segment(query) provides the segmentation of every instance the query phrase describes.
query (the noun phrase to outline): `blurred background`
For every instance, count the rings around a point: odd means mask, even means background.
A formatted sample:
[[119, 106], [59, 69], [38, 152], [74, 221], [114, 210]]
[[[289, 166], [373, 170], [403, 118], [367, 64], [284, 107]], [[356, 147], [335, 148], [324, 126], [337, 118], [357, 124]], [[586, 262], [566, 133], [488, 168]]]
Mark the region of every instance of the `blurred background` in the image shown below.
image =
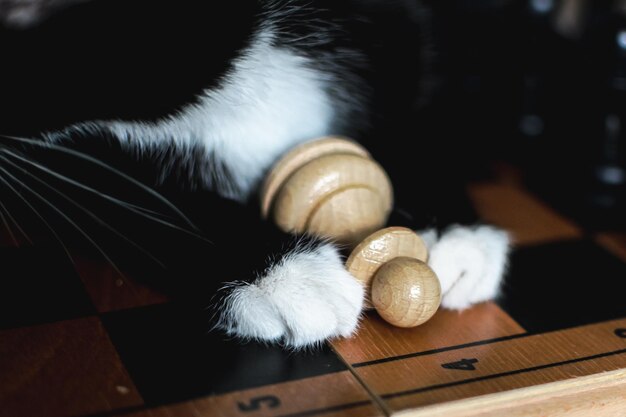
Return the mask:
[[[518, 176], [518, 180], [577, 223], [591, 230], [626, 230], [626, 0], [421, 0], [432, 8], [434, 39], [434, 101], [428, 105], [420, 123], [426, 120], [427, 132], [446, 142], [456, 155], [449, 156], [466, 176], [488, 175], [483, 167], [494, 167]], [[68, 5], [86, 0], [0, 0], [0, 9], [16, 11], [12, 13], [0, 13], [0, 20], [15, 27], [35, 25], [46, 16]], [[385, 0], [359, 0], [372, 5]], [[402, 71], [398, 68], [393, 68], [393, 75]]]
[[[483, 160], [473, 166], [492, 166], [520, 174], [518, 179], [542, 198], [589, 230], [626, 229], [626, 1], [570, 0], [463, 0], [441, 2], [430, 0], [433, 9], [435, 38], [441, 46], [437, 53], [436, 66], [439, 109], [432, 112], [448, 135], [458, 135], [467, 147], [480, 146], [470, 154]], [[485, 172], [472, 172], [478, 177]]]

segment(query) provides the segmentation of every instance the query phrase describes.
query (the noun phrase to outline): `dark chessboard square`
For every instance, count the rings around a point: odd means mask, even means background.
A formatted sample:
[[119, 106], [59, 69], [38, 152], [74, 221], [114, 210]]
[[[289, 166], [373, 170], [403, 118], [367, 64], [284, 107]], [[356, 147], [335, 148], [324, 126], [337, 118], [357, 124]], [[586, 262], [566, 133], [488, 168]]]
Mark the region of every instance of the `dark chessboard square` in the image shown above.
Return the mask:
[[624, 291], [626, 279], [626, 264], [590, 240], [572, 240], [516, 249], [511, 258], [509, 271], [505, 279], [503, 294], [498, 303], [529, 332], [542, 332], [618, 318], [626, 317], [626, 297]]
[[0, 328], [9, 328], [93, 315], [95, 311], [79, 278], [67, 254], [60, 248], [53, 246], [27, 246], [16, 248], [0, 248], [0, 263], [3, 269], [0, 284]]
[[104, 329], [97, 317], [84, 318], [0, 331], [0, 417], [56, 417], [79, 416], [142, 405], [142, 400], [122, 364]]
[[76, 260], [76, 269], [94, 305], [99, 312], [105, 312], [166, 302], [168, 299], [166, 295], [147, 285], [141, 283], [126, 274], [122, 275], [110, 264], [100, 260], [96, 260], [85, 257]]
[[229, 340], [221, 333], [208, 331], [207, 316], [197, 311], [190, 311], [179, 305], [172, 303], [107, 313], [101, 317], [125, 365], [146, 403], [152, 405], [162, 404], [204, 396], [288, 381], [346, 370], [346, 366], [327, 346], [306, 352], [289, 352], [276, 346], [267, 346], [251, 342], [246, 343], [236, 340]]

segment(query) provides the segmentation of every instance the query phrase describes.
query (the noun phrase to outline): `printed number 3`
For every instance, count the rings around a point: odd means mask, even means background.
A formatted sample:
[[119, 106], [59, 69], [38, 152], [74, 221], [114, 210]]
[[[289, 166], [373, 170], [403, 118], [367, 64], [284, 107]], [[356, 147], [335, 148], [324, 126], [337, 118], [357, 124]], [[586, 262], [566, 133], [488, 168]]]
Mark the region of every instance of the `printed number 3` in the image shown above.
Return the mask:
[[268, 396], [263, 396], [251, 398], [248, 403], [240, 402], [237, 403], [239, 410], [243, 412], [250, 412], [259, 410], [265, 407], [270, 409], [279, 407], [281, 403], [279, 398], [275, 396], [271, 395], [266, 395]]

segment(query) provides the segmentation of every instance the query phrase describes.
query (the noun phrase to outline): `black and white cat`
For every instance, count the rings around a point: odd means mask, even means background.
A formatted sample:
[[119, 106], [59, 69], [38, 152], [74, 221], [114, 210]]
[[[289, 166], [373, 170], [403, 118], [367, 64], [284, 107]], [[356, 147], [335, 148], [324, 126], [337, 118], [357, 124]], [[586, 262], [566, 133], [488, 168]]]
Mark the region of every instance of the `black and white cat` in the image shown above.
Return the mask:
[[433, 53], [428, 35], [429, 13], [416, 1], [332, 0], [270, 0], [230, 2], [93, 0], [69, 6], [45, 17], [19, 7], [39, 2], [14, 0], [1, 2], [4, 27], [0, 33], [0, 134], [0, 186], [2, 190], [2, 219], [9, 233], [25, 237], [44, 232], [62, 242], [83, 241], [96, 248], [111, 261], [141, 270], [166, 270], [164, 282], [203, 304], [215, 326], [233, 336], [280, 343], [295, 348], [316, 344], [328, 338], [353, 334], [362, 312], [363, 289], [345, 270], [341, 251], [332, 241], [283, 233], [260, 218], [256, 193], [265, 174], [283, 153], [298, 144], [330, 134], [343, 135], [359, 140], [388, 171], [395, 186], [396, 206], [389, 224], [402, 224], [420, 230], [430, 249], [430, 263], [442, 282], [443, 307], [461, 309], [496, 296], [506, 267], [509, 242], [506, 232], [477, 222], [468, 212], [462, 184], [464, 154], [462, 144], [420, 134], [428, 124], [429, 66]]

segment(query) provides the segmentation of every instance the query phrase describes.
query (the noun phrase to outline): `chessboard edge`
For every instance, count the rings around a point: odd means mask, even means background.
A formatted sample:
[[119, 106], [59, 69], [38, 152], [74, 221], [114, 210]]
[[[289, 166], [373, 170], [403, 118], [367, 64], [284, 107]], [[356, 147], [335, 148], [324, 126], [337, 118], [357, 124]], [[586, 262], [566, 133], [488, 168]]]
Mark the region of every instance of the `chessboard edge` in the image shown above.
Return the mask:
[[[593, 407], [593, 417], [615, 416], [617, 411], [626, 411], [626, 368], [611, 371], [544, 384], [474, 397], [467, 399], [413, 409], [399, 411], [393, 414], [394, 417], [486, 417], [506, 415], [510, 417], [519, 416], [525, 416], [529, 417], [549, 415], [554, 416], [584, 415], [585, 408]], [[576, 401], [576, 408], [572, 407], [574, 397]]]

